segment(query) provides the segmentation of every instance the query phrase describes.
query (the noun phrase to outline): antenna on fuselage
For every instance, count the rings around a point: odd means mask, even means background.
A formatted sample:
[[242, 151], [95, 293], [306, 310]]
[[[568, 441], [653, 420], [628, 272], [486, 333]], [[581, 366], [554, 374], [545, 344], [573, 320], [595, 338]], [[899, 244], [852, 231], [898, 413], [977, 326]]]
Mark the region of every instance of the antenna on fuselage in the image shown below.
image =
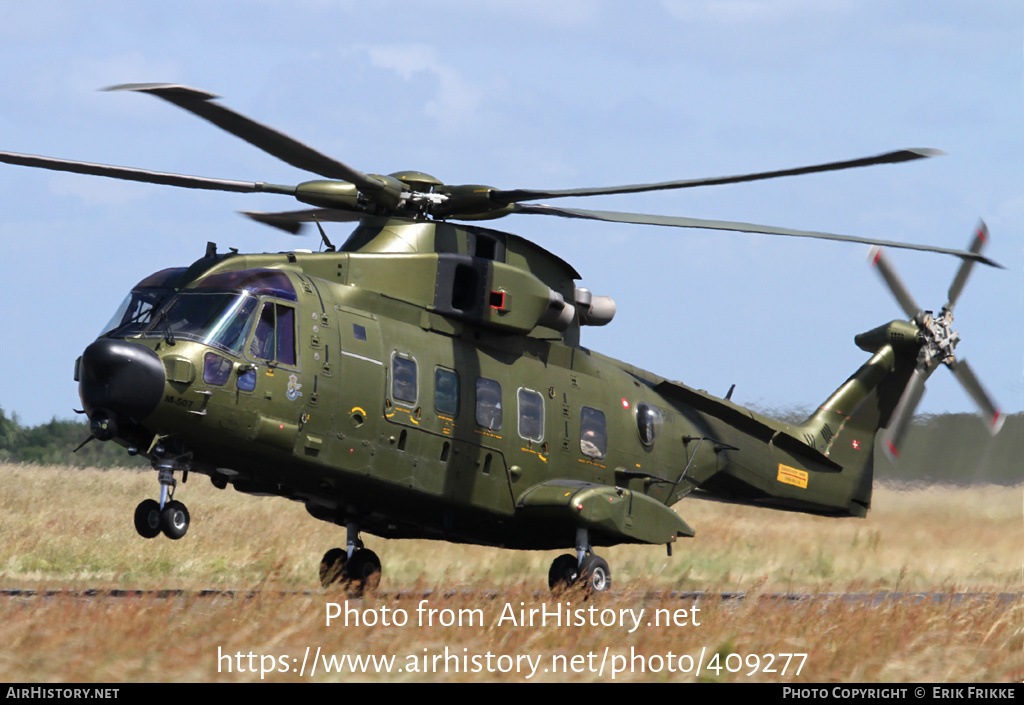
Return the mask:
[[315, 215], [313, 219], [319, 231], [322, 241], [325, 246], [327, 251], [332, 252], [336, 251], [335, 247], [329, 240], [318, 218], [317, 219]]

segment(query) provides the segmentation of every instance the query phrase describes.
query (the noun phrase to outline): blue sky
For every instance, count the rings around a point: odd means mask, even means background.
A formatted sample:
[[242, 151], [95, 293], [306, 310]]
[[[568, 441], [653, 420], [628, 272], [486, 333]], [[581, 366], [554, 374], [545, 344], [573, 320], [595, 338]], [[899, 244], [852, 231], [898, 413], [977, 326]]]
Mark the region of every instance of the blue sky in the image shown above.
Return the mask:
[[[1024, 332], [1019, 311], [1024, 299], [1024, 5], [1007, 1], [896, 3], [871, 0], [664, 0], [660, 2], [538, 1], [337, 2], [318, 0], [143, 3], [5, 2], [0, 27], [0, 149], [230, 179], [293, 183], [312, 178], [177, 108], [146, 95], [96, 91], [111, 84], [157, 81], [184, 83], [221, 95], [225, 104], [367, 172], [423, 170], [448, 183], [485, 183], [501, 188], [574, 188], [742, 173], [865, 156], [905, 147], [938, 147], [947, 156], [906, 164], [676, 192], [560, 201], [560, 205], [742, 221], [965, 248], [979, 217], [987, 221], [993, 238], [987, 253], [1008, 269], [977, 268], [956, 310], [962, 355], [1006, 411], [1020, 411], [1024, 400]], [[902, 314], [867, 262], [867, 246], [761, 236], [585, 222], [523, 215], [490, 225], [528, 237], [574, 264], [588, 289], [616, 298], [620, 311], [610, 326], [585, 331], [586, 346], [722, 396], [735, 382], [734, 400], [763, 407], [816, 406], [865, 359], [852, 337]], [[239, 217], [235, 211], [291, 209], [295, 203], [283, 197], [191, 191], [0, 165], [3, 340], [0, 350], [0, 407], [29, 424], [71, 415], [78, 403], [72, 365], [134, 283], [153, 271], [194, 261], [212, 239], [222, 250], [269, 251], [318, 246], [315, 238], [295, 239]], [[889, 255], [922, 306], [941, 308], [958, 261], [938, 255], [893, 251]], [[968, 411], [974, 407], [949, 373], [942, 371], [931, 379], [921, 412]], [[350, 225], [328, 230], [340, 242]]]

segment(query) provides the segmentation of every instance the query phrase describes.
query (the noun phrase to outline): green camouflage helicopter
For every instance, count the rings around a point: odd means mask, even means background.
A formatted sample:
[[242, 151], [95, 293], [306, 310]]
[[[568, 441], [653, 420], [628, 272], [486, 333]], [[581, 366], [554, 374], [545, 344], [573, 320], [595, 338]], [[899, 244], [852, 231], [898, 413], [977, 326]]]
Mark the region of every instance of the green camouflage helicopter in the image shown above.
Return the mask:
[[[364, 532], [385, 538], [427, 538], [516, 549], [570, 549], [550, 565], [549, 586], [608, 590], [610, 567], [592, 549], [622, 543], [667, 545], [695, 533], [671, 506], [686, 495], [831, 516], [865, 516], [870, 506], [875, 442], [894, 455], [928, 377], [941, 362], [951, 368], [997, 432], [1003, 419], [967, 365], [955, 357], [951, 312], [974, 262], [996, 264], [980, 254], [986, 236], [983, 224], [967, 251], [747, 224], [526, 204], [537, 199], [628, 193], [738, 182], [912, 160], [933, 155], [934, 150], [902, 150], [874, 157], [757, 174], [615, 187], [546, 191], [447, 185], [422, 172], [368, 175], [216, 103], [210, 94], [177, 84], [130, 84], [112, 88], [149, 93], [179, 106], [294, 166], [324, 178], [290, 186], [188, 176], [2, 152], [0, 162], [191, 188], [290, 195], [313, 208], [279, 213], [247, 213], [254, 219], [295, 233], [306, 223], [317, 223], [325, 249], [267, 254], [217, 253], [215, 245], [189, 267], [164, 269], [140, 281], [74, 368], [94, 440], [114, 441], [151, 461], [160, 485], [159, 500], [145, 498], [135, 510], [134, 525], [141, 536], [181, 539], [189, 528], [189, 512], [175, 497], [176, 475], [206, 474], [216, 487], [299, 500], [313, 517], [347, 528], [347, 546], [326, 551], [319, 574], [324, 585], [343, 580], [360, 587], [380, 579], [381, 562], [359, 537]], [[820, 238], [872, 244], [874, 261], [908, 316], [854, 338], [871, 357], [800, 426], [782, 423], [580, 346], [581, 326], [608, 324], [616, 311], [614, 301], [574, 286], [580, 276], [569, 263], [520, 236], [463, 223], [515, 213]], [[877, 248], [884, 245], [951, 254], [963, 260], [940, 314], [920, 309]], [[359, 223], [339, 250], [330, 243], [320, 222]]]

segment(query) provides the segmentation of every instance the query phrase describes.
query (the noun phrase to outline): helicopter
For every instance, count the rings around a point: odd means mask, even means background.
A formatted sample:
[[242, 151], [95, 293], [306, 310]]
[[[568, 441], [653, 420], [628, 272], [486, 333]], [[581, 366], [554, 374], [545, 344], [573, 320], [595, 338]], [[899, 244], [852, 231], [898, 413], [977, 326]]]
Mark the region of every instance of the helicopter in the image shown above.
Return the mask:
[[[864, 517], [870, 509], [875, 445], [895, 458], [926, 381], [941, 363], [949, 368], [976, 403], [994, 435], [1002, 425], [1002, 415], [966, 362], [956, 357], [952, 312], [974, 264], [999, 265], [981, 254], [988, 232], [982, 223], [966, 250], [742, 223], [550, 206], [532, 201], [699, 187], [910, 161], [939, 154], [931, 149], [905, 149], [870, 157], [760, 173], [609, 187], [544, 190], [446, 184], [423, 171], [367, 174], [220, 104], [214, 94], [178, 84], [144, 83], [106, 89], [147, 93], [177, 106], [319, 178], [294, 185], [225, 180], [0, 151], [0, 162], [186, 188], [292, 196], [308, 209], [244, 215], [292, 234], [315, 223], [323, 249], [257, 254], [218, 251], [213, 242], [192, 265], [165, 268], [141, 280], [74, 365], [90, 441], [114, 442], [152, 462], [160, 497], [141, 500], [132, 519], [140, 537], [182, 539], [190, 528], [190, 513], [175, 491], [193, 474], [207, 475], [216, 488], [301, 501], [310, 516], [345, 528], [345, 546], [328, 549], [320, 563], [320, 583], [370, 587], [379, 583], [383, 564], [361, 537], [419, 538], [524, 550], [567, 550], [549, 566], [548, 587], [603, 592], [612, 586], [612, 570], [594, 548], [625, 543], [666, 546], [669, 556], [676, 541], [696, 534], [672, 506], [687, 496], [836, 517]], [[581, 328], [608, 325], [617, 313], [614, 300], [575, 286], [581, 275], [568, 262], [523, 237], [476, 224], [514, 214], [535, 214], [591, 220], [826, 239], [872, 245], [871, 260], [907, 316], [854, 337], [869, 358], [800, 425], [779, 422], [720, 398], [582, 347]], [[942, 253], [962, 261], [938, 314], [918, 306], [883, 253], [887, 247]], [[322, 224], [356, 223], [345, 243], [335, 248]]]

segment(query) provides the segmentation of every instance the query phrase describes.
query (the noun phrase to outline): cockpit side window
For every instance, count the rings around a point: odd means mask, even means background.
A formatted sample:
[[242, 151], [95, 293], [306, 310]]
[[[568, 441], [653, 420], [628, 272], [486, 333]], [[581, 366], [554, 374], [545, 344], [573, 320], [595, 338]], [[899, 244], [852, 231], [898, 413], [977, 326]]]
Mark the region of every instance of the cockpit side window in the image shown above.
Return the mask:
[[249, 349], [250, 355], [257, 359], [272, 360], [273, 358], [275, 319], [274, 312], [274, 305], [269, 302], [263, 306]]
[[279, 363], [290, 366], [296, 366], [295, 315], [295, 310], [290, 306], [276, 304], [277, 323], [276, 348], [276, 358]]
[[294, 367], [296, 363], [295, 328], [295, 310], [292, 306], [272, 301], [264, 301], [249, 347], [249, 355], [256, 359]]

